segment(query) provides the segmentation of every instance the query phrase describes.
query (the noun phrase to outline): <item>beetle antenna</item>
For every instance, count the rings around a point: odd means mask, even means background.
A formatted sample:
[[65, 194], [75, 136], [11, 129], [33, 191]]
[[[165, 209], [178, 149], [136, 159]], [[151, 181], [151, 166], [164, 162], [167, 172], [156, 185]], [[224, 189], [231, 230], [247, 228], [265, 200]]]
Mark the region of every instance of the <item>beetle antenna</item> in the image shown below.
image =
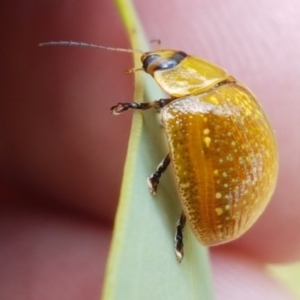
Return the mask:
[[83, 47], [98, 48], [111, 51], [117, 51], [122, 52], [135, 53], [144, 54], [144, 52], [138, 49], [130, 49], [118, 48], [110, 47], [99, 45], [94, 44], [90, 43], [79, 42], [69, 41], [51, 41], [49, 42], [40, 43], [39, 45], [40, 47], [49, 46], [66, 46]]

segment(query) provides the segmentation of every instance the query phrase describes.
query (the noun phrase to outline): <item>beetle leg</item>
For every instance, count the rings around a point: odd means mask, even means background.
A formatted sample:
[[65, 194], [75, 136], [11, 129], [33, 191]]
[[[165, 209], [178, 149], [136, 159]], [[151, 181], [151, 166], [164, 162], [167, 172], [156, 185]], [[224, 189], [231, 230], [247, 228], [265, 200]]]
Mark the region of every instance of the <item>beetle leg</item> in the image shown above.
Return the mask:
[[158, 166], [156, 170], [147, 180], [150, 191], [152, 195], [155, 195], [159, 182], [160, 178], [162, 174], [167, 168], [170, 163], [171, 159], [169, 153], [161, 162]]
[[135, 102], [125, 103], [118, 103], [115, 106], [111, 107], [111, 112], [115, 115], [121, 114], [121, 113], [130, 109], [135, 110], [145, 110], [153, 108], [159, 109], [162, 108], [174, 99], [162, 99], [155, 101], [151, 102], [139, 103]]
[[183, 236], [183, 231], [186, 221], [186, 217], [184, 213], [182, 211], [182, 213], [179, 220], [178, 221], [176, 226], [175, 243], [175, 253], [178, 261], [180, 264], [182, 260], [184, 255], [184, 251]]

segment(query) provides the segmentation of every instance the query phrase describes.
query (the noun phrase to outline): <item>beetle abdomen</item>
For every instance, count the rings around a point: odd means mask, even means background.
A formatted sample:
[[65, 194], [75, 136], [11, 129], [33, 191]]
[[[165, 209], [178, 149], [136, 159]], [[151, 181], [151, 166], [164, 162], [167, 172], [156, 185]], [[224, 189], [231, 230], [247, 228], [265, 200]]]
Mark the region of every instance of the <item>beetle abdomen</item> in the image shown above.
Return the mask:
[[245, 232], [261, 214], [268, 203], [274, 190], [278, 172], [276, 144], [272, 130], [261, 108], [252, 94], [241, 86], [235, 83], [229, 83], [218, 86], [206, 93], [184, 97], [173, 101], [162, 109], [162, 120], [165, 128], [178, 189], [179, 193], [187, 219], [194, 233], [201, 243], [208, 246], [220, 244], [235, 239]]

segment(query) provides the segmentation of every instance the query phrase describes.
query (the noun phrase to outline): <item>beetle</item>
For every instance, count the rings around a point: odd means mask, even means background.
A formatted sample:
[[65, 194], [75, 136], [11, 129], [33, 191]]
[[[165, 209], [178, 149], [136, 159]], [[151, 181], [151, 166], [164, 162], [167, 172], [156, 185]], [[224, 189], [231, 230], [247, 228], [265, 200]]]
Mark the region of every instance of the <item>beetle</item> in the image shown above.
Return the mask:
[[40, 46], [57, 45], [92, 47], [110, 50], [141, 54], [142, 68], [129, 70], [131, 72], [142, 70], [152, 76], [156, 82], [170, 97], [146, 103], [119, 103], [111, 108], [112, 113], [117, 115], [129, 110], [145, 110], [153, 108], [159, 109], [169, 148], [169, 154], [164, 158], [155, 171], [147, 180], [151, 194], [155, 195], [162, 174], [172, 162], [175, 180], [182, 206], [182, 213], [177, 224], [175, 238], [175, 251], [177, 259], [180, 263], [184, 257], [183, 230], [187, 220], [194, 234], [201, 244], [208, 247], [223, 244], [239, 237], [249, 229], [263, 212], [274, 192], [278, 173], [278, 153], [274, 134], [269, 122], [255, 96], [243, 85], [221, 68], [205, 60], [189, 55], [182, 51], [166, 49], [145, 52], [135, 49], [114, 48], [84, 43], [62, 41], [44, 43]]

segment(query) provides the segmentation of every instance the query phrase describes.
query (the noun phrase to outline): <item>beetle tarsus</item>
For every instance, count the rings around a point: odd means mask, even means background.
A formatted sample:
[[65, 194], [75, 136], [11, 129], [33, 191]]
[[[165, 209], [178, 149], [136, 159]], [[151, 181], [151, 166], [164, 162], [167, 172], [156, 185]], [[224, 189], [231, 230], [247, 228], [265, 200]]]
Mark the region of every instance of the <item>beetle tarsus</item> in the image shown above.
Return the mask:
[[140, 103], [132, 102], [130, 103], [116, 103], [118, 104], [112, 107], [111, 106], [111, 110], [114, 115], [118, 115], [130, 109], [144, 109], [144, 103]]
[[175, 252], [176, 258], [179, 264], [180, 263], [181, 263], [183, 259], [184, 255], [183, 244], [181, 245], [176, 245], [179, 246], [175, 248]]
[[150, 191], [152, 195], [155, 195], [156, 193], [160, 178], [162, 174], [167, 168], [171, 161], [169, 153], [161, 162], [158, 166], [156, 170], [147, 180]]
[[147, 180], [148, 186], [151, 194], [153, 197], [156, 193], [159, 182], [159, 178], [156, 177], [158, 176], [153, 176], [154, 174], [147, 178]]
[[140, 71], [144, 71], [144, 69], [142, 68], [132, 68], [125, 70], [125, 74], [130, 74]]
[[186, 217], [184, 213], [182, 211], [182, 213], [179, 220], [178, 221], [176, 226], [175, 243], [175, 252], [178, 263], [179, 262], [180, 264], [184, 256], [184, 252], [183, 235], [183, 231], [186, 221]]

